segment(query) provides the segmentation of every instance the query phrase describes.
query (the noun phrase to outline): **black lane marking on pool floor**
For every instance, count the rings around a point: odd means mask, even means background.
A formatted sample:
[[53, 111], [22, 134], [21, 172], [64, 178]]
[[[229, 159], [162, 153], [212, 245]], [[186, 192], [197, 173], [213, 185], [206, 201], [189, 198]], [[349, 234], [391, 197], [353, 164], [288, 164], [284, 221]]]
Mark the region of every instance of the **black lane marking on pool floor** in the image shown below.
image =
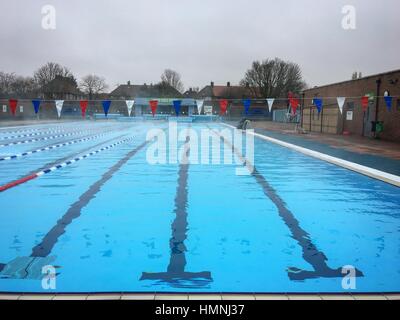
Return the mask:
[[91, 201], [100, 190], [100, 189], [107, 181], [111, 179], [114, 174], [131, 158], [138, 152], [148, 144], [147, 140], [140, 145], [128, 153], [125, 157], [120, 160], [105, 173], [103, 175], [100, 180], [96, 181], [93, 185], [91, 185], [87, 191], [81, 195], [79, 199], [75, 202], [51, 230], [46, 234], [41, 243], [36, 246], [32, 249], [31, 257], [45, 257], [49, 255], [61, 235], [65, 233], [65, 229], [72, 221], [80, 216], [83, 208]]
[[167, 272], [151, 273], [147, 272], [143, 272], [140, 280], [157, 280], [169, 283], [173, 286], [190, 288], [197, 287], [197, 288], [202, 287], [208, 284], [212, 281], [211, 273], [207, 271], [197, 272], [185, 272], [186, 260], [186, 253], [187, 249], [184, 243], [187, 237], [188, 223], [188, 214], [187, 210], [188, 206], [188, 173], [189, 169], [190, 141], [190, 137], [187, 136], [185, 144], [186, 151], [180, 163], [178, 175], [178, 184], [175, 199], [175, 208], [174, 212], [176, 216], [171, 226], [172, 232], [172, 236], [170, 240], [170, 249], [171, 251], [169, 264], [167, 268]]
[[[327, 264], [327, 256], [315, 246], [312, 241], [309, 233], [302, 229], [299, 222], [291, 211], [287, 207], [285, 203], [280, 197], [272, 186], [268, 182], [265, 178], [257, 169], [254, 164], [252, 164], [242, 155], [240, 151], [236, 148], [221, 135], [213, 130], [228, 147], [232, 148], [239, 158], [243, 161], [246, 166], [250, 167], [251, 174], [262, 188], [265, 195], [274, 203], [278, 210], [279, 214], [290, 231], [292, 235], [292, 238], [296, 240], [302, 249], [302, 255], [305, 261], [309, 263], [313, 267], [314, 271], [308, 271], [293, 267], [288, 268], [288, 275], [291, 280], [303, 280], [322, 277], [327, 278], [343, 277], [346, 275], [342, 273], [342, 268], [332, 269]], [[355, 276], [362, 277], [363, 273], [357, 269]]]

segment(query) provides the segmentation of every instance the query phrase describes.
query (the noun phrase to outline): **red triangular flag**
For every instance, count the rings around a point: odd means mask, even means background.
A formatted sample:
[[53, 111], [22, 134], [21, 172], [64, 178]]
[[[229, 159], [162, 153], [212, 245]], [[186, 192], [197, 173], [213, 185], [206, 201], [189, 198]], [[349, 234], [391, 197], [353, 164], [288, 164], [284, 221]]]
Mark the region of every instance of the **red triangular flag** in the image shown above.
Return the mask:
[[362, 108], [365, 113], [367, 109], [369, 104], [369, 97], [367, 96], [363, 96], [361, 99]]
[[16, 112], [16, 111], [18, 100], [12, 99], [10, 99], [9, 102], [10, 109], [12, 114], [15, 116]]
[[220, 109], [220, 114], [222, 115], [226, 113], [228, 105], [228, 101], [225, 99], [219, 101]]
[[157, 109], [158, 104], [158, 100], [150, 100], [149, 102], [151, 110], [153, 116], [153, 118], [155, 114]]
[[296, 114], [299, 103], [299, 99], [297, 98], [292, 98], [290, 99], [290, 103], [292, 110], [293, 114]]
[[81, 100], [80, 102], [80, 106], [82, 114], [82, 117], [85, 118], [87, 106], [88, 105], [88, 101], [86, 100]]

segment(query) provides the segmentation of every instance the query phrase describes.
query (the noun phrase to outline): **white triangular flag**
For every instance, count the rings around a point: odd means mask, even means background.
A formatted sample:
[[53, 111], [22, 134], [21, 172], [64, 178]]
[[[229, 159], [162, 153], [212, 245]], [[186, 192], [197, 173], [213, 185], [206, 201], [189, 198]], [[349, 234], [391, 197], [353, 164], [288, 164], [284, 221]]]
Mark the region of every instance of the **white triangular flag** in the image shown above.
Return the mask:
[[267, 100], [268, 105], [269, 109], [269, 112], [271, 112], [273, 104], [275, 99], [274, 98], [270, 98], [268, 99]]
[[343, 112], [343, 108], [345, 101], [346, 98], [344, 97], [337, 97], [337, 101], [341, 115]]
[[56, 100], [55, 102], [58, 115], [58, 119], [59, 118], [61, 117], [61, 113], [63, 106], [64, 100]]
[[131, 114], [131, 112], [135, 101], [133, 100], [126, 100], [126, 103], [128, 111], [129, 117]]
[[204, 101], [205, 100], [196, 100], [197, 107], [198, 111], [199, 116], [200, 115], [203, 107]]

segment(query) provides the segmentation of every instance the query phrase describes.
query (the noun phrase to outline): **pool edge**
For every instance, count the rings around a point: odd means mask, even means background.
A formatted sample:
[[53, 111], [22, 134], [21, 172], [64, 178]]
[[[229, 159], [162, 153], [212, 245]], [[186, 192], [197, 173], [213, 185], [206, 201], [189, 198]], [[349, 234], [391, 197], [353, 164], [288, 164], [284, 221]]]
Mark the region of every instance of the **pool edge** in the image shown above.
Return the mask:
[[210, 300], [215, 301], [222, 300], [226, 301], [245, 300], [251, 300], [255, 301], [268, 300], [325, 300], [327, 301], [334, 300], [400, 300], [400, 293], [311, 293], [286, 293], [288, 294], [280, 293], [247, 294], [213, 293], [196, 294], [194, 293], [134, 293], [87, 293], [49, 294], [43, 293], [39, 294], [21, 293], [0, 293], [0, 301], [3, 300], [153, 300], [157, 301], [168, 300], [172, 301], [176, 300], [181, 301], [188, 300]]
[[[399, 176], [375, 169], [353, 162], [336, 157], [332, 156], [310, 149], [303, 147], [274, 138], [272, 138], [262, 134], [254, 132], [251, 132], [252, 135], [259, 138], [267, 141], [298, 152], [311, 157], [316, 158], [349, 170], [356, 172], [374, 179], [379, 180], [397, 187], [400, 187], [400, 176]], [[229, 124], [221, 122], [221, 124], [231, 128], [236, 129], [235, 127]]]

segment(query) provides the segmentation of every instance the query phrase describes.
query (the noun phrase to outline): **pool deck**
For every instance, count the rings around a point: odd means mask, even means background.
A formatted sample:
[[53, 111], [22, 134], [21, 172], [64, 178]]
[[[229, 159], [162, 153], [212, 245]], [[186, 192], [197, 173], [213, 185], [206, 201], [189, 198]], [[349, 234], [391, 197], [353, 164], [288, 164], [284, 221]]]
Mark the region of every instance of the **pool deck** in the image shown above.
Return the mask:
[[[260, 134], [305, 148], [335, 157], [378, 170], [400, 176], [400, 143], [386, 141], [364, 137], [314, 133], [301, 134], [297, 133], [293, 130], [284, 127], [280, 127], [268, 122], [252, 122], [255, 132]], [[236, 125], [237, 123], [231, 122], [227, 123], [231, 125]]]
[[346, 294], [264, 294], [193, 294], [189, 293], [185, 294], [128, 294], [109, 293], [95, 294], [30, 294], [0, 294], [0, 300], [149, 300], [180, 301], [189, 300], [198, 301], [205, 300], [218, 301], [257, 300], [400, 300], [400, 294], [392, 294], [388, 293], [376, 294], [355, 294], [350, 293]]

